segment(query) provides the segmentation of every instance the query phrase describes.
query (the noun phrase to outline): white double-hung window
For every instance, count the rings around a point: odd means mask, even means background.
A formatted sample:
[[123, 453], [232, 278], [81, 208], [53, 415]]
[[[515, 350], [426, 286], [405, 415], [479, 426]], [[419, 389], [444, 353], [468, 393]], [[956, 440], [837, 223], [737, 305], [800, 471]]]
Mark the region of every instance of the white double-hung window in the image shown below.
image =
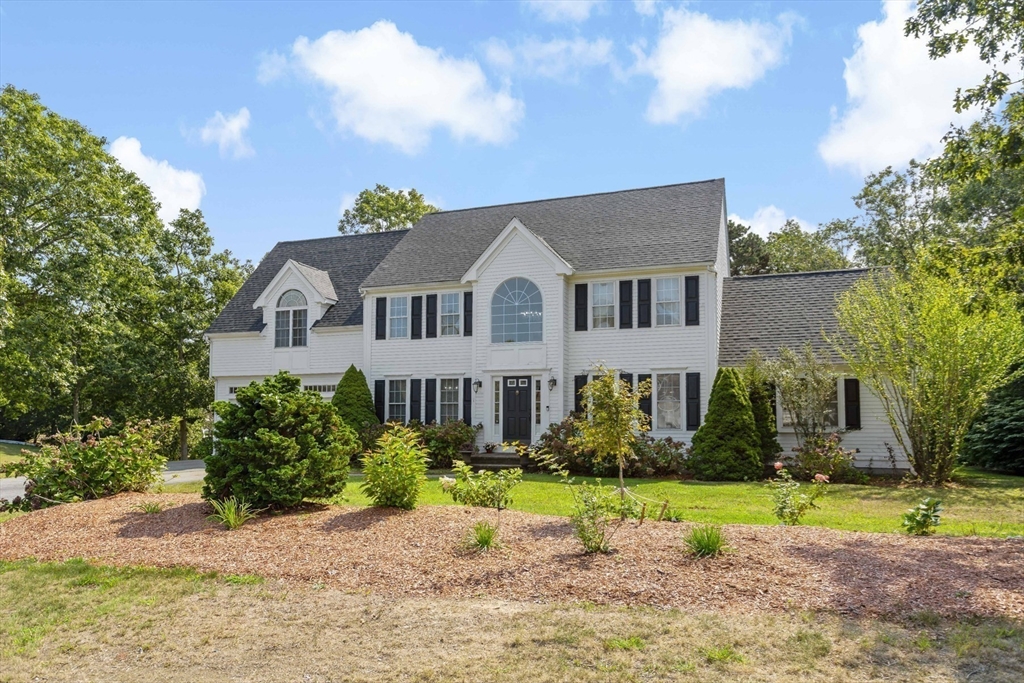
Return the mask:
[[391, 297], [389, 300], [389, 322], [390, 338], [404, 338], [408, 337], [408, 297]]
[[297, 290], [292, 289], [287, 291], [279, 298], [275, 315], [275, 348], [298, 347], [303, 347], [307, 345], [307, 302], [305, 296]]
[[459, 385], [460, 383], [458, 378], [440, 379], [440, 421], [442, 425], [448, 422], [458, 421], [459, 417], [459, 404], [460, 400], [459, 391]]
[[682, 424], [680, 373], [659, 373], [656, 378], [657, 424], [657, 429], [680, 429]]
[[388, 421], [406, 423], [406, 407], [407, 387], [405, 378], [396, 380], [389, 380], [388, 385]]
[[656, 282], [656, 326], [680, 325], [680, 283], [679, 278], [673, 278], [659, 278]]
[[592, 288], [592, 329], [611, 328], [615, 327], [614, 283], [593, 283]]
[[441, 295], [440, 307], [441, 323], [441, 336], [459, 336], [460, 332], [460, 309], [461, 293], [445, 293]]

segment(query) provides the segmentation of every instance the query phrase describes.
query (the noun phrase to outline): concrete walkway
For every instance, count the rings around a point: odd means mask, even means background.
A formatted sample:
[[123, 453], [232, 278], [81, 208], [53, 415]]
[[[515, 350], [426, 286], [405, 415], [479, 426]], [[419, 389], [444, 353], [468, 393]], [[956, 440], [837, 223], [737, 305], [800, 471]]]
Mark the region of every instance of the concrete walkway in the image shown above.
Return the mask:
[[[187, 460], [185, 461], [169, 461], [162, 475], [163, 483], [188, 483], [201, 482], [205, 476], [205, 467], [202, 460]], [[9, 500], [24, 494], [25, 478], [21, 477], [0, 479], [0, 497]]]

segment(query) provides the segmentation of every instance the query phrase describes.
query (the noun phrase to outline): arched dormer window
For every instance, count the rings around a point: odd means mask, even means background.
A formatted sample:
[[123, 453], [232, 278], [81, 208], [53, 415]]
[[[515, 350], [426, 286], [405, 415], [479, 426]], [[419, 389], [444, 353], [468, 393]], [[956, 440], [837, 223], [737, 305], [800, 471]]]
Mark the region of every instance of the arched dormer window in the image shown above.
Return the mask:
[[307, 343], [307, 302], [305, 296], [297, 290], [291, 289], [282, 294], [278, 300], [275, 318], [275, 348], [298, 347], [305, 347]]
[[543, 340], [543, 309], [541, 292], [532, 281], [517, 277], [507, 280], [498, 286], [492, 298], [491, 313], [492, 343], [538, 342]]

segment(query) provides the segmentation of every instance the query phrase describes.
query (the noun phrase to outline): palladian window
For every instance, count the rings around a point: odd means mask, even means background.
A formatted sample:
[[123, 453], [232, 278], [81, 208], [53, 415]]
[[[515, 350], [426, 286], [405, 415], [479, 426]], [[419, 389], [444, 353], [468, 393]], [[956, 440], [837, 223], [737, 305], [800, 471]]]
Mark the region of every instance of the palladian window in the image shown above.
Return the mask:
[[492, 299], [491, 313], [492, 343], [537, 342], [542, 341], [543, 333], [543, 320], [542, 299], [540, 291], [535, 284], [524, 278], [515, 277], [507, 280], [497, 287]]
[[307, 302], [305, 296], [297, 290], [287, 290], [278, 300], [275, 316], [275, 348], [298, 347], [305, 347], [307, 343]]

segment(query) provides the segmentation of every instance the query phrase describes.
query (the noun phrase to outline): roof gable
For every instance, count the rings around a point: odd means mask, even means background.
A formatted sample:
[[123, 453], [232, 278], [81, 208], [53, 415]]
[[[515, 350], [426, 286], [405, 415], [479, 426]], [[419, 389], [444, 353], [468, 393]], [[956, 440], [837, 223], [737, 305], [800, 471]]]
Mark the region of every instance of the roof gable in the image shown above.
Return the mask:
[[307, 288], [317, 294], [316, 303], [331, 305], [337, 303], [337, 294], [327, 272], [288, 259], [252, 305], [254, 309], [275, 305], [272, 296], [287, 277], [292, 273], [306, 284]]
[[492, 242], [461, 278], [462, 283], [472, 282], [478, 279], [480, 275], [514, 237], [519, 236], [538, 253], [541, 258], [548, 262], [558, 275], [571, 275], [573, 271], [572, 267], [553, 249], [544, 241], [527, 228], [518, 218], [513, 218], [505, 228]]

